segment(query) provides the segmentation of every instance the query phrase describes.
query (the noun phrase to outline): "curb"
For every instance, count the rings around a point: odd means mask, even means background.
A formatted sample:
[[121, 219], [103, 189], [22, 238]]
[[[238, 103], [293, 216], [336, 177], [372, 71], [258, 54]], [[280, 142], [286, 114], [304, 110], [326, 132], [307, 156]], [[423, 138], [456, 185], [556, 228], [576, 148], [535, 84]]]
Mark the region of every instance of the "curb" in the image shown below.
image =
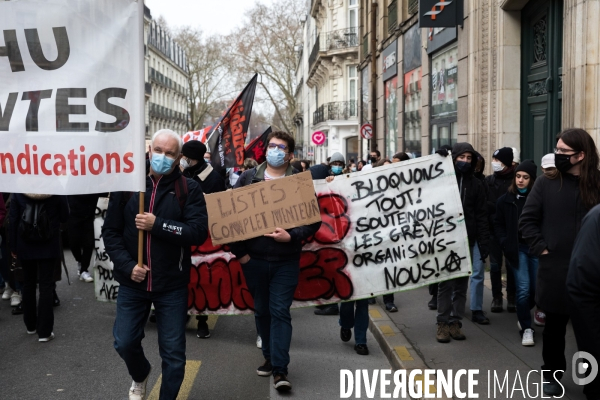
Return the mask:
[[[391, 365], [393, 370], [406, 370], [407, 376], [411, 371], [416, 369], [423, 370], [429, 368], [408, 340], [379, 304], [374, 305], [369, 305], [369, 328]], [[418, 379], [423, 385], [423, 375], [417, 375]], [[435, 393], [435, 384], [430, 389], [430, 393]], [[436, 398], [449, 399], [447, 396], [436, 397]]]

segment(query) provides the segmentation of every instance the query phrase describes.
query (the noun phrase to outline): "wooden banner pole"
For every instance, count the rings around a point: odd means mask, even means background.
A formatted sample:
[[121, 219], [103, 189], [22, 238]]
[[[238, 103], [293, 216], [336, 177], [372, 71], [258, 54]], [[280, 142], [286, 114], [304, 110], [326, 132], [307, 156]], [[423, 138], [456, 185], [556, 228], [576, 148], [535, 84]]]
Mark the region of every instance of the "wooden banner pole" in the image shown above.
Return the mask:
[[[138, 234], [138, 267], [143, 268], [143, 239], [144, 231], [139, 229]], [[144, 192], [140, 192], [139, 195], [139, 214], [144, 214], [145, 194]]]

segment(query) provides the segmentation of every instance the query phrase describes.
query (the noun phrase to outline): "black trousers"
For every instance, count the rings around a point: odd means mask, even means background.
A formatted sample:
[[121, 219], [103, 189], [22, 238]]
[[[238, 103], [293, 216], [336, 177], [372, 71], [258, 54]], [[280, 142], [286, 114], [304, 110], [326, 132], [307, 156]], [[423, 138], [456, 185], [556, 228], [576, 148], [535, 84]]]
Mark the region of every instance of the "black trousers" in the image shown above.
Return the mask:
[[[496, 238], [492, 236], [490, 239], [490, 277], [492, 289], [492, 294], [494, 298], [502, 298], [502, 279], [501, 275], [503, 259], [502, 247]], [[508, 265], [508, 261], [506, 259], [507, 282], [506, 293], [514, 296], [516, 292], [516, 288], [514, 276]]]
[[77, 262], [81, 262], [81, 272], [88, 271], [95, 245], [94, 228], [94, 216], [90, 218], [80, 219], [70, 218], [68, 222], [69, 244], [73, 255]]
[[[52, 259], [28, 260], [21, 260], [21, 264], [23, 269], [24, 280], [22, 292], [22, 305], [24, 322], [28, 331], [37, 330], [39, 338], [45, 338], [50, 336], [53, 330], [54, 319], [53, 308], [53, 294], [56, 286], [54, 278], [54, 269], [59, 260], [52, 257]], [[36, 306], [36, 284], [39, 284], [39, 299]]]
[[[546, 321], [543, 333], [543, 346], [542, 353], [544, 364], [542, 367], [543, 370], [548, 370], [551, 372], [544, 372], [544, 377], [546, 381], [552, 379], [554, 372], [559, 370], [566, 371], [567, 364], [565, 356], [565, 338], [567, 325], [571, 316], [564, 314], [559, 314], [546, 312]], [[563, 372], [556, 372], [556, 378], [560, 380], [563, 376]]]

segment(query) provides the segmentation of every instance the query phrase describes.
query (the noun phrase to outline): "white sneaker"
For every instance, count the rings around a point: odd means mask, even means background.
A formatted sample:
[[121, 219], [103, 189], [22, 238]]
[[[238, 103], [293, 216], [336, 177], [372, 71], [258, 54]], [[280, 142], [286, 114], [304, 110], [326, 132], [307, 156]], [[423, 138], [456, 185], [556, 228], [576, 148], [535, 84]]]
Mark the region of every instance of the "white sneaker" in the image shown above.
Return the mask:
[[532, 329], [525, 329], [523, 333], [522, 341], [522, 345], [525, 346], [534, 346], [534, 333]]
[[260, 335], [258, 335], [256, 340], [256, 344], [257, 348], [262, 349], [262, 339]]
[[19, 306], [20, 303], [21, 305], [22, 297], [20, 293], [21, 292], [13, 292], [10, 298], [11, 300], [11, 307], [15, 307]]
[[30, 335], [36, 334], [37, 332], [35, 329], [32, 331], [27, 330], [27, 334]]
[[79, 280], [82, 281], [87, 282], [85, 283], [93, 282], [94, 280], [90, 273], [87, 271], [85, 271], [81, 273]]
[[50, 336], [45, 338], [39, 338], [38, 341], [41, 342], [48, 342], [54, 339], [55, 337], [54, 333], [52, 332]]
[[9, 300], [14, 292], [14, 291], [10, 286], [6, 285], [4, 292], [2, 296], [2, 300]]
[[81, 263], [79, 262], [77, 262], [77, 273], [79, 277], [81, 274]]
[[132, 385], [129, 391], [129, 400], [143, 400], [145, 399], [146, 389], [147, 382], [150, 375], [150, 372], [146, 378], [145, 378], [143, 382], [138, 382], [132, 381]]

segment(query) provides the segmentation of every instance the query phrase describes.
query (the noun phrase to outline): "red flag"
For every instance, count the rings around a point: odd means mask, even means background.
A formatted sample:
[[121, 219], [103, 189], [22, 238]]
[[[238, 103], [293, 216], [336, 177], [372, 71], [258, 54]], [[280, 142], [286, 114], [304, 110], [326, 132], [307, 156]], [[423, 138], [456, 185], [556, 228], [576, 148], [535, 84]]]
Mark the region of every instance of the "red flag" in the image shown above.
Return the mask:
[[238, 97], [235, 102], [231, 105], [209, 137], [207, 142], [207, 146], [211, 154], [211, 165], [216, 168], [222, 170], [226, 168], [241, 167], [244, 161], [244, 145], [246, 141], [247, 133], [251, 115], [257, 81], [257, 73], [254, 76]]
[[265, 132], [258, 137], [251, 141], [245, 149], [245, 158], [252, 158], [260, 164], [266, 161], [266, 155], [267, 137], [272, 131], [270, 126]]

